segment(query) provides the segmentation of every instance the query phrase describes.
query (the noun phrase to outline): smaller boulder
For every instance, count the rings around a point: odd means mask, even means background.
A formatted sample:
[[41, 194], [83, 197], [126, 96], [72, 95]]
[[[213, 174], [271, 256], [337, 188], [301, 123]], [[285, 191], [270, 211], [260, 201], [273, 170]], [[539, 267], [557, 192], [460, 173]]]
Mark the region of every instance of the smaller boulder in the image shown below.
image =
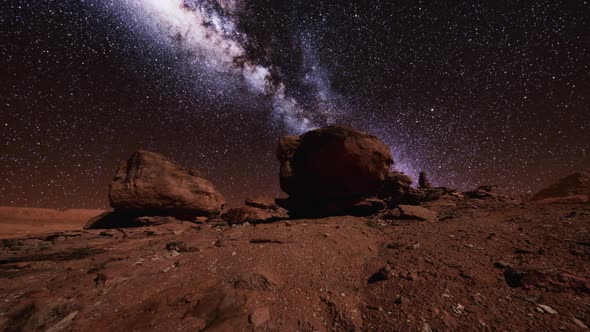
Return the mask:
[[533, 195], [532, 200], [540, 200], [550, 198], [580, 195], [590, 196], [590, 170], [588, 171], [578, 172], [561, 179], [555, 183]]
[[278, 206], [273, 198], [256, 196], [257, 197], [247, 197], [245, 200], [245, 205], [248, 206], [261, 209], [270, 210], [278, 210], [280, 206]]
[[418, 206], [408, 205], [399, 205], [398, 208], [400, 211], [400, 219], [410, 220], [427, 221], [433, 222], [438, 220], [438, 213], [434, 211]]
[[427, 178], [427, 176], [425, 172], [423, 170], [419, 175], [419, 188], [422, 189], [428, 189], [432, 188], [432, 186]]
[[230, 225], [247, 223], [260, 223], [271, 222], [287, 218], [287, 212], [277, 207], [277, 210], [267, 210], [246, 205], [239, 208], [234, 208], [229, 210], [225, 213], [221, 215], [221, 218], [226, 221]]
[[253, 311], [250, 316], [250, 321], [255, 328], [259, 327], [265, 323], [270, 320], [270, 312], [267, 306], [262, 308], [258, 308]]

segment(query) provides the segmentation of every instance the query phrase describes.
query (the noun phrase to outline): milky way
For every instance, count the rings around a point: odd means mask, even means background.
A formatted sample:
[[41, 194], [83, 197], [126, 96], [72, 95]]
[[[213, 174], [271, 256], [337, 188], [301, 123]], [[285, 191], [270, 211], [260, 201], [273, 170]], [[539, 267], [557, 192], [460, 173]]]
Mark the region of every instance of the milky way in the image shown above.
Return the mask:
[[317, 103], [313, 109], [306, 109], [300, 105], [294, 97], [289, 95], [288, 86], [274, 73], [272, 62], [267, 66], [262, 65], [246, 51], [249, 40], [249, 36], [238, 29], [238, 21], [246, 5], [242, 1], [148, 0], [130, 0], [120, 3], [116, 10], [129, 10], [133, 18], [142, 22], [144, 31], [149, 31], [154, 38], [164, 38], [169, 48], [187, 50], [193, 65], [204, 71], [212, 71], [223, 75], [219, 78], [221, 85], [216, 89], [225, 89], [228, 84], [239, 84], [235, 81], [237, 76], [245, 83], [251, 92], [266, 95], [272, 102], [273, 115], [276, 121], [283, 121], [293, 133], [300, 134], [319, 126], [336, 122], [334, 118], [338, 111], [333, 106], [333, 100], [338, 98], [329, 88], [330, 84], [325, 75], [321, 75], [321, 65], [317, 60], [308, 37], [302, 44], [302, 54], [306, 61], [305, 73], [308, 84], [314, 87]]
[[235, 205], [247, 195], [279, 195], [275, 150], [277, 137], [329, 124], [348, 124], [380, 137], [392, 148], [396, 168], [413, 176], [425, 169], [434, 184], [464, 189], [491, 182], [516, 193], [535, 190], [568, 173], [590, 167], [589, 47], [589, 5], [587, 1], [524, 1], [499, 4], [486, 1], [412, 1], [333, 1], [201, 0], [111, 0], [11, 1], [0, 3], [0, 92], [2, 152], [0, 156], [0, 205], [63, 207], [107, 207], [107, 187], [118, 165], [138, 147], [157, 151], [188, 167], [199, 169]]

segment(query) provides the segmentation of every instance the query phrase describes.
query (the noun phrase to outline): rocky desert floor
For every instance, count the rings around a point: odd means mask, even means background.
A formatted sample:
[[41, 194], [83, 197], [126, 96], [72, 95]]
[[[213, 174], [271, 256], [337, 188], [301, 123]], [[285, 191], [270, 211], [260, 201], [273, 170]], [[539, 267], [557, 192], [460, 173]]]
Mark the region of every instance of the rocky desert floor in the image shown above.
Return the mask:
[[81, 230], [81, 225], [39, 232], [1, 240], [0, 252], [0, 329], [7, 331], [186, 331], [190, 330], [239, 331], [585, 331], [590, 323], [590, 203], [511, 203], [471, 199], [459, 201], [440, 200], [423, 206], [438, 212], [438, 221], [389, 220], [382, 214], [369, 217], [332, 217], [321, 219], [284, 220], [268, 223], [229, 226], [220, 222], [201, 223], [175, 222], [149, 227], [103, 230]]

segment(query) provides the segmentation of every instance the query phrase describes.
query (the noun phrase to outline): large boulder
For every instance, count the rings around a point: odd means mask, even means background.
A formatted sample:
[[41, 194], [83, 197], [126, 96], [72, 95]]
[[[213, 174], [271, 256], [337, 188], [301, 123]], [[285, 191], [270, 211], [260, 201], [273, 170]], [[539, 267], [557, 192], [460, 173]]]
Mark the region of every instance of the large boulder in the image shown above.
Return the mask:
[[540, 200], [549, 198], [584, 195], [590, 196], [590, 170], [587, 171], [577, 172], [559, 180], [555, 183], [533, 195], [532, 200]]
[[277, 156], [281, 164], [280, 171], [280, 181], [281, 189], [293, 198], [302, 198], [310, 200], [348, 199], [369, 196], [378, 192], [393, 163], [393, 159], [389, 147], [375, 136], [360, 132], [350, 127], [338, 126], [330, 126], [310, 131], [300, 136], [290, 136], [280, 139], [277, 151]]
[[159, 154], [142, 150], [139, 150], [132, 155], [127, 162], [122, 164], [110, 186], [109, 197], [111, 205], [116, 211], [144, 215], [165, 215], [183, 218], [193, 218], [199, 216], [207, 216], [218, 215], [226, 204], [222, 196], [209, 181], [201, 177], [194, 171], [188, 170], [180, 167]]

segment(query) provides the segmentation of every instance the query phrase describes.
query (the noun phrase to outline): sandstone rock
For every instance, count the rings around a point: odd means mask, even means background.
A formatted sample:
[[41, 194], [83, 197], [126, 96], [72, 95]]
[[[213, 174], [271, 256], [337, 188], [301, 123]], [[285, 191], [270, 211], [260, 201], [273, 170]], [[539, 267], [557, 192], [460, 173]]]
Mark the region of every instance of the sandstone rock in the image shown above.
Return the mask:
[[270, 291], [276, 290], [278, 287], [278, 282], [271, 276], [266, 273], [250, 273], [245, 275], [234, 278], [231, 282], [234, 288], [238, 289]]
[[477, 188], [477, 189], [465, 192], [464, 195], [469, 198], [485, 199], [486, 198], [496, 198], [498, 195], [497, 190], [497, 186], [495, 185], [483, 185]]
[[432, 188], [432, 186], [428, 180], [427, 177], [426, 173], [422, 171], [419, 175], [419, 188], [424, 189], [428, 189]]
[[191, 219], [198, 216], [209, 216], [219, 214], [225, 205], [225, 201], [210, 182], [196, 175], [196, 171], [190, 171], [182, 168], [156, 153], [141, 150], [134, 153], [127, 162], [121, 165], [110, 187], [109, 196], [111, 206], [116, 210], [146, 215], [159, 214]]
[[386, 264], [386, 265], [376, 272], [369, 278], [368, 283], [371, 284], [376, 282], [383, 281], [389, 279], [392, 275], [393, 271], [392, 267], [388, 264]]
[[590, 170], [588, 171], [578, 172], [561, 179], [555, 183], [533, 195], [532, 200], [539, 200], [548, 198], [581, 195], [590, 196]]
[[262, 308], [258, 308], [254, 310], [250, 316], [250, 321], [254, 327], [258, 327], [270, 320], [270, 313], [269, 308], [266, 307]]
[[379, 197], [384, 198], [389, 198], [396, 202], [401, 203], [405, 200], [408, 193], [412, 190], [411, 185], [413, 181], [411, 178], [403, 173], [394, 171], [387, 174], [384, 180], [381, 188], [378, 194]]
[[436, 212], [422, 207], [410, 205], [398, 205], [401, 214], [400, 218], [408, 220], [429, 221], [435, 221], [438, 219], [438, 215]]
[[246, 206], [263, 209], [270, 210], [278, 210], [279, 206], [276, 204], [274, 198], [262, 197], [256, 196], [258, 197], [247, 197], [244, 202]]
[[281, 189], [292, 197], [310, 199], [341, 199], [358, 198], [378, 192], [394, 160], [388, 146], [377, 138], [349, 127], [335, 126], [330, 126], [307, 132], [299, 137], [290, 136], [282, 138], [278, 143], [277, 156], [281, 164], [280, 173], [280, 181]]
[[247, 223], [256, 223], [276, 221], [277, 220], [287, 218], [286, 211], [279, 208], [276, 210], [266, 210], [249, 206], [243, 206], [243, 207], [231, 209], [225, 213], [220, 217], [224, 220], [230, 225]]
[[586, 195], [573, 195], [575, 196], [555, 197], [548, 198], [536, 200], [533, 202], [536, 204], [582, 204], [590, 202], [590, 198]]

